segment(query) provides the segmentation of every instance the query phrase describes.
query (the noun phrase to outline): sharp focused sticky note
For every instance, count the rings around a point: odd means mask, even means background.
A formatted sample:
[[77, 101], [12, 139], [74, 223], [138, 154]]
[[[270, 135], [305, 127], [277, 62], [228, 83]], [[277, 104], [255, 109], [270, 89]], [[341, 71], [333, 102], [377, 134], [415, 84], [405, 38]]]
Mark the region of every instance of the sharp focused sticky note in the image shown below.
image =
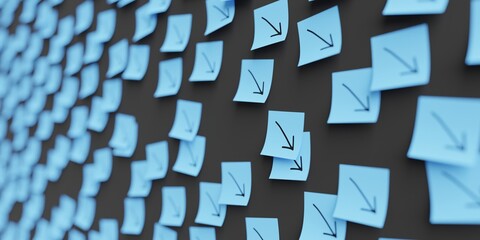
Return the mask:
[[110, 41], [115, 31], [116, 23], [116, 10], [114, 9], [110, 9], [99, 12], [97, 16], [97, 23], [95, 33], [95, 38], [102, 43]]
[[224, 204], [238, 206], [247, 206], [250, 198], [251, 193], [252, 183], [251, 162], [222, 162], [221, 167], [222, 175], [222, 184], [220, 197], [219, 204]]
[[372, 77], [372, 72], [371, 68], [363, 68], [348, 71], [336, 72], [332, 74], [332, 99], [330, 113], [327, 123], [332, 124], [359, 123], [373, 123], [377, 122], [380, 109], [380, 104], [381, 96], [380, 92], [370, 92], [370, 88]]
[[465, 60], [465, 64], [470, 65], [480, 65], [480, 32], [479, 28], [480, 22], [480, 0], [470, 0], [470, 14], [469, 31], [469, 35], [467, 52]]
[[388, 0], [382, 13], [384, 15], [412, 15], [435, 14], [443, 14], [447, 7], [449, 0], [432, 0], [434, 1], [428, 0]]
[[75, 217], [75, 225], [79, 228], [85, 231], [89, 230], [92, 224], [95, 217], [96, 203], [96, 202], [95, 198], [81, 196], [81, 197], [78, 198], [78, 206]]
[[180, 88], [182, 80], [183, 68], [183, 61], [181, 57], [177, 58], [166, 60], [160, 61], [158, 71], [158, 80], [157, 87], [154, 94], [154, 97], [157, 98], [176, 95]]
[[261, 239], [276, 240], [280, 240], [278, 221], [278, 218], [258, 218], [249, 217], [245, 218], [246, 226], [246, 240], [256, 240]]
[[91, 136], [89, 132], [84, 132], [83, 134], [74, 139], [73, 139], [71, 152], [70, 153], [70, 160], [78, 164], [83, 164], [85, 161], [88, 155], [88, 153], [90, 149], [91, 140]]
[[480, 112], [476, 111], [480, 106], [480, 99], [476, 98], [463, 98], [449, 97], [427, 96], [419, 96], [415, 124], [411, 143], [407, 155], [409, 158], [460, 166], [472, 166], [478, 159], [478, 149], [480, 138], [478, 133], [480, 132]]
[[99, 80], [99, 69], [98, 64], [92, 64], [83, 68], [81, 72], [81, 86], [79, 94], [79, 99], [83, 99], [94, 94], [97, 89]]
[[265, 103], [268, 97], [272, 84], [273, 77], [274, 59], [243, 59], [241, 64], [241, 68], [240, 79], [237, 91], [235, 96], [233, 100], [239, 102]]
[[302, 143], [302, 139], [304, 124], [305, 114], [301, 112], [271, 111], [268, 114], [267, 132], [264, 145], [260, 155], [291, 159], [296, 159], [299, 155], [300, 150]]
[[199, 239], [206, 240], [216, 240], [216, 237], [215, 228], [211, 227], [200, 227], [193, 226], [189, 227], [189, 233], [190, 239], [195, 240]]
[[204, 36], [208, 35], [213, 32], [223, 27], [232, 22], [235, 14], [235, 0], [230, 1], [216, 0], [205, 0], [207, 17], [207, 22], [205, 31]]
[[200, 125], [201, 119], [202, 107], [202, 103], [191, 101], [179, 99], [177, 102], [176, 111], [174, 122], [172, 127], [169, 133], [169, 137], [174, 138], [181, 140], [188, 141], [192, 141], [197, 134]]
[[252, 46], [250, 50], [253, 50], [267, 46], [276, 43], [281, 42], [285, 40], [288, 33], [289, 18], [288, 5], [288, 0], [278, 0], [262, 7], [258, 8], [254, 10], [254, 37]]
[[135, 151], [138, 139], [138, 125], [134, 116], [120, 113], [117, 113], [115, 119], [115, 125], [114, 132], [109, 142], [109, 146], [113, 148], [113, 152], [114, 156], [123, 157], [131, 157]]
[[149, 45], [131, 45], [129, 49], [128, 59], [128, 63], [126, 68], [121, 77], [126, 80], [130, 80], [139, 81], [143, 79], [147, 70], [149, 61], [149, 53], [150, 49]]
[[340, 164], [338, 192], [337, 204], [335, 205], [334, 217], [340, 219], [377, 228], [383, 228], [386, 218], [388, 208], [389, 192], [389, 180], [390, 173], [389, 169], [372, 167], [350, 165]]
[[146, 179], [145, 176], [145, 171], [146, 173], [148, 167], [148, 163], [144, 160], [140, 161], [135, 161], [131, 163], [131, 180], [130, 187], [127, 194], [128, 197], [146, 197], [149, 195], [151, 188], [151, 180]]
[[164, 226], [158, 223], [155, 223], [154, 226], [153, 236], [153, 240], [177, 240], [177, 232], [174, 230]]
[[125, 235], [140, 235], [143, 229], [145, 221], [145, 200], [142, 198], [124, 198], [124, 214], [123, 223], [120, 232]]
[[112, 159], [112, 151], [110, 148], [106, 147], [104, 148], [96, 149], [93, 153], [94, 163], [94, 167], [96, 172], [97, 173], [93, 176], [96, 181], [103, 182], [107, 181], [110, 177], [111, 175], [113, 162]]
[[159, 223], [165, 226], [177, 227], [181, 227], [183, 224], [186, 212], [187, 197], [186, 196], [186, 188], [178, 186], [179, 187], [168, 186], [162, 187], [162, 209], [160, 218]]
[[272, 168], [269, 179], [287, 180], [300, 181], [306, 181], [308, 177], [310, 166], [311, 157], [310, 150], [310, 132], [304, 132], [302, 138], [302, 144], [300, 149], [299, 156], [294, 160], [279, 158], [273, 158]]
[[428, 181], [428, 186], [430, 198], [430, 224], [480, 224], [480, 193], [478, 190], [480, 186], [480, 176], [478, 173], [480, 170], [480, 163], [477, 159], [474, 166], [469, 168], [457, 167], [435, 163], [426, 162], [426, 170]]
[[197, 177], [203, 165], [204, 158], [205, 154], [206, 144], [206, 138], [203, 136], [196, 136], [191, 142], [185, 141], [180, 141], [179, 152], [178, 151], [177, 159], [173, 167], [173, 171], [181, 173], [195, 177]]
[[223, 224], [226, 216], [227, 206], [219, 203], [219, 201], [222, 185], [218, 183], [200, 182], [199, 187], [199, 202], [197, 214], [195, 219], [195, 223], [199, 224], [203, 224], [212, 226], [221, 227]]
[[149, 3], [149, 9], [148, 13], [151, 14], [157, 14], [162, 13], [167, 11], [171, 4], [171, 1], [173, 0], [149, 0], [148, 5]]
[[93, 21], [94, 13], [94, 1], [92, 0], [85, 0], [85, 1], [78, 5], [76, 9], [75, 31], [75, 34], [78, 35], [83, 32], [87, 30], [91, 25]]
[[122, 80], [117, 78], [116, 79], [112, 79], [106, 80], [103, 82], [103, 97], [102, 95], [103, 106], [104, 110], [108, 112], [113, 112], [117, 111], [120, 105], [122, 98]]
[[342, 46], [342, 32], [338, 5], [312, 16], [297, 23], [300, 48], [300, 54], [298, 66], [302, 66], [340, 53]]
[[196, 44], [196, 51], [195, 62], [192, 73], [190, 76], [189, 81], [192, 82], [215, 81], [216, 80], [220, 70], [222, 62], [223, 48], [223, 41], [212, 41], [210, 42], [201, 42]]
[[111, 78], [121, 73], [126, 69], [127, 63], [129, 59], [129, 47], [128, 40], [126, 39], [122, 39], [116, 43], [111, 46], [108, 51], [109, 55], [109, 66], [106, 75], [107, 78]]
[[337, 196], [335, 195], [321, 193], [305, 192], [304, 195], [304, 206], [303, 225], [300, 237], [300, 240], [323, 239], [337, 239], [341, 240], [346, 238], [346, 230], [347, 226], [346, 221], [333, 218], [334, 209], [337, 201]]
[[371, 87], [371, 91], [387, 90], [428, 84], [430, 77], [430, 49], [429, 30], [427, 24], [421, 24], [415, 26], [376, 36], [371, 38], [372, 59], [372, 65], [373, 75]]
[[181, 14], [177, 15], [170, 15], [168, 18], [167, 29], [164, 41], [160, 49], [161, 52], [183, 52], [187, 46], [190, 36], [192, 25], [192, 14]]
[[88, 107], [86, 106], [77, 106], [72, 109], [70, 127], [67, 133], [68, 137], [73, 138], [75, 138], [81, 136], [86, 130], [86, 125], [88, 117]]
[[147, 3], [139, 7], [135, 12], [135, 31], [132, 41], [136, 42], [144, 38], [149, 35], [154, 31], [157, 24], [157, 16], [155, 15], [150, 14], [149, 9], [150, 9], [150, 5], [151, 4]]
[[102, 132], [105, 128], [107, 124], [109, 115], [108, 116], [108, 112], [105, 109], [104, 102], [102, 98], [97, 96], [93, 96], [90, 109], [90, 112], [87, 124], [87, 128], [90, 130], [97, 132]]
[[146, 145], [145, 150], [146, 148], [146, 153], [147, 169], [145, 173], [145, 178], [149, 180], [153, 180], [162, 179], [166, 176], [168, 169], [169, 156], [168, 147], [168, 141], [159, 141], [161, 142], [151, 143]]

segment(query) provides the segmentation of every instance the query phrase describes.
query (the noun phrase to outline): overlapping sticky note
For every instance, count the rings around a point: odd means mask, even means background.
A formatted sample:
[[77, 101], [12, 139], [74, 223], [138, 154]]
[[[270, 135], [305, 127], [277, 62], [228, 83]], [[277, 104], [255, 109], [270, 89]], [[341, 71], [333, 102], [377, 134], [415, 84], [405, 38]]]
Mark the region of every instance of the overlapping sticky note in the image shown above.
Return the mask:
[[141, 161], [135, 161], [131, 163], [131, 181], [129, 189], [127, 195], [129, 197], [146, 197], [149, 195], [151, 188], [151, 180], [146, 179], [145, 177], [145, 173], [148, 169], [148, 165], [147, 161], [143, 160]]
[[149, 6], [149, 13], [152, 14], [157, 14], [162, 13], [167, 11], [171, 4], [172, 0], [151, 0], [148, 2]]
[[279, 158], [274, 157], [273, 160], [272, 169], [270, 174], [269, 179], [288, 180], [297, 181], [305, 181], [307, 180], [310, 168], [311, 157], [310, 148], [311, 150], [310, 141], [310, 132], [304, 132], [302, 136], [302, 144], [300, 149], [299, 156], [295, 160]]
[[288, 0], [278, 0], [276, 1], [254, 10], [254, 37], [252, 45], [251, 50], [253, 50], [277, 43], [285, 40], [288, 33], [289, 21]]
[[249, 240], [265, 239], [274, 240], [280, 240], [278, 221], [278, 218], [268, 218], [249, 217], [245, 218], [246, 226], [246, 239]]
[[94, 94], [97, 89], [99, 80], [99, 69], [98, 64], [92, 64], [83, 68], [81, 72], [81, 86], [79, 94], [79, 99], [83, 99]]
[[185, 141], [180, 141], [179, 151], [178, 152], [177, 159], [172, 169], [176, 172], [181, 173], [195, 177], [197, 177], [203, 165], [206, 147], [206, 137], [197, 135], [191, 142]]
[[107, 78], [111, 78], [123, 72], [125, 69], [129, 60], [129, 46], [128, 41], [127, 39], [123, 39], [112, 45], [111, 46], [108, 51], [109, 57], [109, 66], [106, 74]]
[[189, 227], [189, 233], [190, 239], [194, 239], [211, 240], [216, 240], [215, 228], [211, 227], [200, 227], [193, 226]]
[[117, 113], [115, 119], [114, 131], [111, 138], [109, 142], [109, 146], [113, 149], [113, 155], [120, 157], [131, 157], [135, 151], [138, 139], [138, 124], [134, 116], [120, 113]]
[[78, 164], [83, 164], [87, 158], [90, 148], [91, 140], [91, 136], [89, 132], [84, 132], [83, 134], [72, 140], [72, 147], [70, 153], [70, 160]]
[[72, 138], [76, 138], [80, 136], [85, 132], [87, 127], [88, 111], [88, 107], [86, 106], [77, 106], [72, 109], [70, 127], [67, 133], [68, 137]]
[[136, 42], [144, 38], [149, 35], [154, 31], [157, 24], [157, 16], [150, 13], [150, 3], [146, 3], [140, 7], [135, 11], [135, 32], [133, 37], [133, 41]]
[[107, 181], [110, 177], [111, 175], [113, 162], [112, 158], [113, 158], [111, 149], [107, 147], [103, 148], [97, 149], [93, 152], [94, 163], [94, 167], [97, 173], [93, 176], [95, 180], [100, 181], [98, 182], [103, 182]]
[[87, 124], [87, 128], [90, 130], [97, 132], [102, 132], [105, 128], [107, 124], [109, 117], [108, 113], [105, 108], [104, 102], [102, 98], [95, 95], [92, 99], [91, 103], [90, 112]]
[[84, 58], [83, 60], [84, 64], [88, 64], [92, 63], [97, 62], [99, 61], [103, 53], [103, 44], [99, 38], [97, 36], [96, 32], [89, 32], [86, 37], [85, 50]]
[[138, 81], [142, 80], [146, 73], [149, 64], [149, 59], [150, 45], [131, 45], [129, 48], [128, 58], [128, 62], [124, 71], [122, 74], [122, 78], [126, 80]]
[[235, 96], [233, 100], [240, 102], [265, 103], [268, 97], [272, 84], [273, 77], [274, 59], [243, 59], [241, 65], [241, 69], [239, 85]]
[[435, 14], [443, 14], [447, 7], [449, 0], [432, 0], [434, 1], [428, 0], [388, 0], [382, 13], [384, 15], [412, 15]]
[[169, 156], [168, 147], [168, 141], [161, 141], [159, 142], [147, 144], [145, 148], [146, 152], [147, 169], [144, 174], [146, 179], [151, 180], [162, 179], [166, 176], [168, 169]]
[[201, 119], [202, 107], [202, 103], [186, 100], [179, 99], [177, 102], [175, 117], [173, 125], [169, 133], [169, 137], [174, 138], [181, 140], [188, 141], [192, 141], [197, 134], [200, 125]]
[[209, 42], [200, 42], [196, 44], [196, 51], [194, 67], [189, 79], [190, 82], [215, 81], [217, 78], [221, 68], [223, 51], [223, 41], [213, 41]]
[[235, 14], [235, 1], [233, 0], [228, 1], [220, 0], [205, 0], [207, 20], [206, 27], [204, 35], [208, 35], [213, 32], [223, 27], [232, 22]]
[[80, 71], [81, 68], [83, 64], [83, 60], [84, 48], [82, 43], [81, 42], [77, 42], [71, 46], [67, 49], [67, 59], [66, 66], [64, 72], [66, 75], [70, 76], [75, 74]]
[[75, 226], [85, 231], [89, 230], [92, 224], [95, 217], [96, 203], [96, 202], [95, 198], [88, 197], [84, 196], [80, 196], [78, 199], [78, 205], [75, 216]]
[[94, 1], [92, 0], [85, 0], [77, 6], [76, 10], [75, 29], [75, 34], [77, 35], [87, 30], [91, 25], [93, 21], [94, 13]]
[[190, 36], [192, 25], [192, 14], [180, 14], [176, 15], [170, 15], [168, 18], [167, 29], [164, 41], [160, 49], [161, 52], [183, 52], [187, 46]]
[[470, 14], [469, 29], [469, 33], [468, 46], [465, 60], [465, 64], [470, 66], [475, 65], [480, 65], [480, 32], [479, 28], [480, 22], [480, 1], [476, 0], [470, 0]]
[[180, 88], [182, 80], [183, 72], [183, 61], [181, 57], [177, 58], [166, 60], [160, 61], [158, 69], [158, 80], [157, 87], [154, 94], [154, 97], [157, 98], [176, 95]]
[[99, 190], [100, 186], [100, 184], [95, 177], [97, 174], [97, 170], [95, 165], [93, 164], [86, 164], [83, 166], [82, 181], [82, 185], [79, 194], [81, 196], [93, 197], [96, 196]]
[[238, 206], [247, 206], [250, 198], [252, 186], [251, 162], [222, 162], [221, 167], [222, 184], [219, 202], [219, 204], [222, 204]]
[[122, 98], [122, 80], [117, 78], [116, 79], [112, 79], [106, 80], [103, 82], [103, 96], [102, 94], [103, 109], [108, 112], [113, 112], [117, 111], [120, 105]]
[[102, 43], [110, 41], [115, 31], [116, 23], [116, 10], [114, 9], [108, 9], [103, 11], [102, 11], [97, 14], [97, 20], [96, 29], [94, 33], [97, 40]]
[[204, 182], [200, 182], [199, 187], [199, 202], [197, 214], [195, 219], [195, 223], [209, 225], [218, 227], [222, 226], [226, 216], [227, 206], [219, 203], [219, 201], [222, 185], [218, 183]]
[[186, 194], [186, 188], [182, 186], [166, 186], [162, 188], [162, 209], [160, 218], [159, 223], [165, 226], [178, 227], [182, 226], [185, 218], [186, 212], [187, 197]]
[[123, 223], [120, 232], [127, 235], [140, 235], [143, 229], [145, 221], [145, 202], [143, 198], [124, 198], [124, 214]]

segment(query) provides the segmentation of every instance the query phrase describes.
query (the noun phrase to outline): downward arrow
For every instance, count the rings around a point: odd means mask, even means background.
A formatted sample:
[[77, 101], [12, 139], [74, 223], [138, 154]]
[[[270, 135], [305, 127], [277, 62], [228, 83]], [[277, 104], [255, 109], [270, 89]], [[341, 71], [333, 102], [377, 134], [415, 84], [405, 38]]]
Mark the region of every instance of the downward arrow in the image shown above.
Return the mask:
[[262, 82], [262, 86], [261, 89], [254, 75], [253, 74], [249, 69], [248, 71], [252, 77], [255, 82], [256, 85], [258, 89], [258, 92], [253, 92], [253, 94], [258, 94], [263, 95], [264, 91], [264, 82]]
[[474, 203], [469, 204], [466, 206], [476, 207], [480, 207], [480, 197], [478, 196], [466, 186], [459, 180], [452, 175], [445, 171], [443, 171], [442, 174], [454, 184], [474, 201]]
[[264, 240], [260, 233], [259, 232], [256, 228], [253, 228], [253, 229], [257, 234], [261, 240]]
[[192, 150], [190, 144], [192, 143], [186, 143], [187, 145], [187, 149], [189, 153], [190, 157], [192, 161], [190, 164], [191, 166], [196, 167], [197, 165], [197, 158], [194, 154]]
[[175, 203], [171, 197], [169, 197], [169, 202], [170, 200], [172, 207], [173, 205], [174, 211], [175, 212], [173, 216], [177, 218], [180, 217], [180, 213], [178, 208]]
[[229, 18], [230, 14], [229, 16], [229, 8], [227, 7], [223, 8], [226, 10], [226, 13], [221, 9], [217, 6], [216, 5], [212, 6], [219, 11], [224, 17], [224, 18], [219, 21], [222, 21]]
[[454, 148], [455, 148], [460, 151], [464, 151], [466, 147], [465, 148], [466, 141], [466, 137], [465, 133], [463, 134], [462, 135], [462, 139], [460, 142], [457, 138], [453, 132], [443, 120], [439, 115], [434, 112], [431, 113], [435, 120], [439, 123], [442, 128], [447, 134], [454, 144]]
[[415, 74], [418, 72], [418, 68], [416, 58], [413, 58], [413, 66], [408, 63], [393, 51], [387, 48], [384, 48], [384, 52], [385, 51], [390, 54], [398, 61], [408, 69], [408, 71], [400, 73], [402, 74], [400, 75]]
[[237, 196], [239, 196], [244, 197], [245, 195], [245, 184], [243, 184], [243, 191], [240, 187], [238, 183], [232, 174], [233, 173], [228, 172], [228, 173], [235, 183], [237, 187], [240, 192], [239, 194], [234, 194]]
[[287, 142], [288, 146], [282, 146], [282, 148], [292, 150], [293, 152], [294, 148], [294, 134], [292, 137], [292, 142], [291, 144], [288, 138], [280, 124], [276, 121], [275, 122], [280, 129], [283, 135]]
[[220, 211], [217, 207], [217, 205], [213, 200], [213, 199], [209, 193], [208, 192], [206, 193], [215, 211], [215, 213], [212, 213], [213, 216], [220, 217]]
[[313, 31], [309, 29], [307, 29], [307, 32], [309, 32], [321, 40], [326, 44], [329, 45], [320, 49], [322, 50], [333, 47], [334, 45], [333, 39], [331, 34], [329, 34], [330, 38], [330, 42], [328, 42], [323, 38]]
[[290, 168], [290, 170], [304, 171], [303, 170], [303, 160], [301, 155], [300, 158], [300, 166], [296, 160], [294, 160], [294, 162], [297, 167], [295, 168]]
[[374, 195], [373, 201], [373, 205], [372, 205], [363, 192], [356, 182], [351, 178], [349, 178], [350, 180], [355, 186], [360, 193], [366, 203], [367, 203], [368, 207], [369, 208], [361, 208], [362, 211], [366, 211], [374, 213], [376, 213], [376, 198]]
[[210, 69], [205, 72], [209, 73], [213, 73], [215, 69], [215, 62], [213, 63], [213, 67], [205, 53], [203, 52], [202, 51], [202, 55], [206, 61], [209, 68]]
[[185, 130], [190, 133], [192, 133], [193, 129], [193, 127], [190, 121], [189, 120], [187, 113], [184, 110], [182, 111], [186, 120], [187, 126], [187, 128]]
[[271, 23], [265, 18], [263, 17], [261, 17], [276, 33], [270, 36], [271, 37], [279, 36], [283, 33], [282, 32], [281, 22], [279, 22], [279, 29], [278, 29]]
[[367, 95], [367, 104], [364, 104], [359, 98], [347, 85], [343, 84], [341, 85], [344, 86], [354, 97], [360, 104], [362, 107], [362, 109], [355, 109], [355, 111], [369, 111], [370, 109], [369, 95], [368, 97]]
[[335, 220], [334, 223], [334, 229], [336, 230], [333, 230], [324, 216], [318, 207], [314, 204], [313, 205], [313, 206], [317, 211], [320, 215], [326, 224], [330, 231], [330, 233], [322, 233], [325, 235], [331, 236], [335, 238], [337, 237], [337, 225]]

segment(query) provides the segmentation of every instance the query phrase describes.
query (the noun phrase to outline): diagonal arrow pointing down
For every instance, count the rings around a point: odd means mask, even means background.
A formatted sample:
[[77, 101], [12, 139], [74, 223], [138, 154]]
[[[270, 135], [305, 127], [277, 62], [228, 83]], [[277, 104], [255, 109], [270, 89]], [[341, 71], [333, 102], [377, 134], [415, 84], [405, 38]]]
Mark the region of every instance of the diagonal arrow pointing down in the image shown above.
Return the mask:
[[229, 8], [227, 7], [223, 8], [227, 11], [225, 12], [217, 6], [215, 4], [213, 7], [221, 13], [224, 17], [224, 18], [219, 21], [222, 21], [229, 18], [230, 17], [229, 12]]
[[325, 235], [331, 236], [335, 238], [337, 237], [337, 225], [335, 220], [334, 223], [334, 229], [336, 230], [333, 230], [328, 222], [318, 207], [314, 204], [313, 205], [313, 206], [317, 211], [320, 215], [326, 224], [330, 231], [330, 233], [322, 233]]
[[464, 151], [466, 147], [466, 138], [465, 134], [466, 133], [462, 134], [462, 139], [460, 140], [459, 141], [453, 132], [444, 121], [437, 113], [433, 112], [432, 111], [431, 115], [435, 118], [442, 128], [447, 134], [454, 144], [454, 148], [455, 148], [460, 151]]
[[239, 194], [234, 194], [237, 196], [239, 196], [244, 197], [245, 195], [245, 184], [243, 184], [243, 191], [240, 187], [238, 183], [232, 174], [233, 173], [228, 172], [228, 173], [235, 183], [237, 187], [240, 192]]
[[351, 178], [349, 178], [350, 180], [355, 186], [360, 193], [366, 203], [367, 203], [368, 207], [369, 208], [361, 208], [362, 211], [366, 211], [371, 212], [375, 214], [376, 212], [376, 198], [374, 195], [373, 201], [373, 205], [372, 205], [363, 192], [357, 183]]
[[417, 62], [416, 58], [413, 58], [413, 66], [408, 63], [397, 54], [391, 50], [385, 47], [384, 50], [385, 51], [391, 55], [398, 61], [408, 69], [408, 71], [400, 73], [402, 74], [400, 75], [414, 74], [418, 73], [418, 69]]
[[329, 46], [321, 48], [321, 50], [322, 50], [333, 47], [334, 45], [333, 39], [331, 34], [329, 34], [330, 40], [330, 42], [327, 41], [323, 38], [313, 31], [309, 29], [307, 29], [307, 32], [309, 32], [321, 40], [326, 44]]
[[294, 162], [297, 167], [295, 168], [293, 167], [289, 169], [292, 170], [303, 171], [303, 160], [301, 155], [300, 158], [300, 166], [296, 160], [294, 160]]
[[362, 109], [355, 109], [355, 111], [369, 111], [370, 109], [370, 105], [369, 96], [367, 96], [367, 104], [364, 104], [359, 98], [346, 84], [342, 84], [354, 97], [360, 104], [362, 107]]
[[279, 36], [282, 35], [282, 29], [281, 22], [279, 22], [279, 29], [278, 29], [271, 23], [265, 18], [264, 17], [260, 17], [276, 32], [276, 33], [270, 36], [271, 37]]
[[249, 69], [248, 71], [252, 77], [255, 82], [256, 85], [259, 91], [257, 92], [253, 92], [253, 94], [258, 94], [263, 95], [264, 91], [264, 83], [266, 82], [262, 82], [262, 86], [261, 89], [254, 75], [253, 74]]
[[294, 141], [294, 134], [292, 137], [292, 142], [291, 144], [288, 138], [280, 124], [276, 121], [275, 122], [276, 124], [280, 129], [283, 135], [287, 142], [288, 146], [282, 146], [282, 148], [288, 149], [293, 151], [294, 149], [295, 142]]

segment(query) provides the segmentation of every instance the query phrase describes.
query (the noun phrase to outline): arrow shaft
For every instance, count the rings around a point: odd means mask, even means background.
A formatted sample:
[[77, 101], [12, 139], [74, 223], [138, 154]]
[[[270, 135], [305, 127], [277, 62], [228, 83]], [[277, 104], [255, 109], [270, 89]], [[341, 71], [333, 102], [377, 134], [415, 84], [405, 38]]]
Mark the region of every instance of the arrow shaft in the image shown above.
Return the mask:
[[454, 133], [452, 131], [439, 115], [434, 112], [431, 113], [435, 120], [439, 123], [442, 128], [447, 134], [450, 138], [455, 144], [457, 146], [461, 146], [462, 144], [456, 137]]
[[218, 215], [220, 214], [220, 212], [218, 208], [217, 207], [217, 203], [216, 205], [214, 201], [213, 200], [213, 199], [209, 193], [207, 191], [207, 194], [206, 192], [207, 196], [209, 199], [215, 211], [215, 214]]
[[233, 180], [237, 187], [239, 191], [243, 194], [245, 192], [242, 192], [242, 190], [239, 185], [235, 178], [234, 177], [232, 173], [228, 172], [228, 173]]
[[229, 17], [229, 9], [227, 8], [225, 8], [227, 12], [226, 14], [222, 9], [221, 10], [218, 6], [214, 5], [213, 7], [219, 11], [225, 18], [225, 19]]
[[206, 71], [209, 72], [214, 72], [214, 70], [215, 66], [211, 64], [208, 58], [204, 52], [202, 52], [202, 55], [206, 61], [209, 67], [210, 71]]
[[330, 46], [332, 46], [333, 42], [333, 40], [331, 34], [330, 35], [331, 43], [328, 42], [323, 38], [313, 31], [309, 29], [307, 29], [307, 32], [309, 32], [321, 40], [326, 44]]
[[476, 205], [480, 205], [480, 197], [478, 196], [466, 186], [459, 180], [455, 177], [447, 172], [443, 171], [442, 174], [448, 179], [461, 190], [467, 195], [474, 201], [478, 204]]
[[292, 146], [286, 134], [280, 124], [276, 121], [275, 122], [277, 126], [278, 126], [287, 142], [290, 147]]
[[332, 235], [336, 234], [336, 230], [335, 233], [324, 216], [318, 207], [317, 207], [314, 203], [313, 206], [317, 211], [320, 215], [326, 224], [330, 231]]
[[370, 202], [365, 195], [357, 183], [351, 178], [349, 178], [350, 180], [354, 185], [360, 193], [364, 200], [367, 204], [371, 210], [375, 208], [371, 205], [371, 203]]
[[[343, 85], [360, 104], [364, 109], [368, 109], [369, 107], [365, 105], [355, 93], [356, 92], [352, 92], [354, 91], [350, 89], [346, 84], [342, 84], [342, 87]], [[368, 96], [367, 95], [367, 105], [369, 100]]]
[[253, 228], [253, 229], [257, 234], [261, 240], [264, 240], [260, 233], [259, 232], [256, 228]]
[[269, 26], [275, 30], [276, 34], [271, 35], [270, 37], [281, 35], [281, 22], [279, 22], [279, 26], [280, 30], [279, 30], [273, 26], [274, 25], [265, 18], [266, 17], [261, 17]]
[[172, 85], [175, 85], [175, 82], [172, 76], [168, 70], [165, 71], [165, 72]]
[[259, 91], [263, 91], [262, 90], [259, 85], [255, 77], [251, 71], [252, 70], [248, 70], [248, 71], [253, 79]]
[[385, 51], [391, 55], [398, 61], [401, 63], [407, 68], [411, 71], [412, 71], [416, 68], [414, 67], [413, 67], [404, 60], [401, 57], [391, 50], [387, 48], [384, 48], [384, 52]]

